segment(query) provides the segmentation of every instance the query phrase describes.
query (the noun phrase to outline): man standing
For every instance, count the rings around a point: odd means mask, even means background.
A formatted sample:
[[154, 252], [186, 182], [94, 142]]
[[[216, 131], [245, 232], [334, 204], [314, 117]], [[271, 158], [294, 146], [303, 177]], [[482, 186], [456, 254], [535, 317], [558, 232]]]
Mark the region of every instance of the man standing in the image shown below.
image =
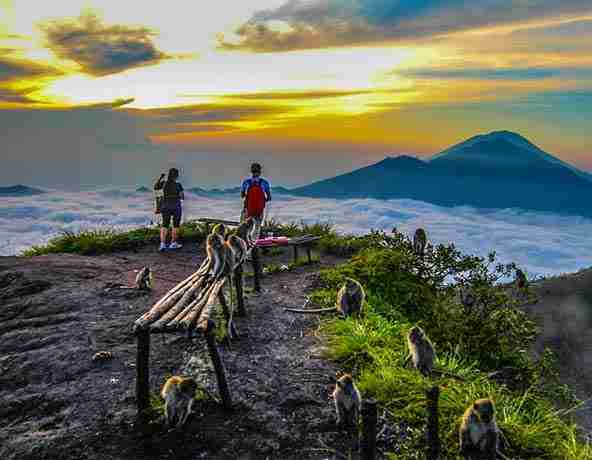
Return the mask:
[[241, 187], [241, 197], [244, 201], [244, 205], [241, 214], [241, 221], [251, 217], [255, 219], [260, 227], [263, 222], [266, 203], [272, 199], [269, 181], [261, 176], [262, 168], [259, 163], [252, 163], [251, 168], [252, 176], [244, 180]]

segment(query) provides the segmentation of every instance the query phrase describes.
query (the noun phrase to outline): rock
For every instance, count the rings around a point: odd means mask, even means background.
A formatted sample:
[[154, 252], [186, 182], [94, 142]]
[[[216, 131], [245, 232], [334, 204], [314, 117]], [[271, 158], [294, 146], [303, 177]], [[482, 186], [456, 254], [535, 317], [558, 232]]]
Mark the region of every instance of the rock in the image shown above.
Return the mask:
[[95, 353], [92, 358], [92, 361], [97, 361], [102, 362], [110, 360], [113, 358], [112, 353], [108, 351], [102, 351]]

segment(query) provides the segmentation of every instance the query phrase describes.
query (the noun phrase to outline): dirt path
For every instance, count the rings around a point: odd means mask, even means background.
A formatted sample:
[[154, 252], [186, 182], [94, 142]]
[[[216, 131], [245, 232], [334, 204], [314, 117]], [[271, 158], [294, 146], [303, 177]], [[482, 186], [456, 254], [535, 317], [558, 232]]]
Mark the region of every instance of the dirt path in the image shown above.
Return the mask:
[[[346, 451], [343, 433], [336, 430], [330, 393], [336, 367], [321, 358], [322, 340], [315, 334], [319, 317], [285, 312], [283, 306], [300, 307], [313, 287], [319, 266], [266, 276], [263, 281], [263, 294], [246, 298], [248, 317], [236, 320], [241, 338], [230, 346], [222, 345], [221, 349], [236, 409], [228, 414], [214, 401], [200, 402], [196, 414], [182, 439], [159, 431], [151, 444], [143, 442], [133, 428], [135, 413], [135, 340], [131, 330], [132, 322], [170, 288], [195, 270], [203, 256], [194, 244], [174, 253], [160, 254], [149, 248], [134, 252], [95, 257], [55, 255], [32, 258], [0, 257], [0, 451], [0, 459], [132, 459], [136, 458], [173, 459], [332, 459], [331, 448]], [[192, 375], [212, 395], [217, 396], [216, 382], [203, 339], [190, 340], [179, 336], [157, 336], [152, 339], [150, 387], [156, 393], [169, 373]], [[152, 267], [156, 274], [155, 288], [151, 294], [124, 293], [106, 289], [112, 282], [132, 283], [136, 271], [145, 265]], [[113, 359], [104, 363], [92, 362], [93, 353], [103, 350], [112, 352]], [[323, 266], [334, 264], [336, 260], [324, 256]]]

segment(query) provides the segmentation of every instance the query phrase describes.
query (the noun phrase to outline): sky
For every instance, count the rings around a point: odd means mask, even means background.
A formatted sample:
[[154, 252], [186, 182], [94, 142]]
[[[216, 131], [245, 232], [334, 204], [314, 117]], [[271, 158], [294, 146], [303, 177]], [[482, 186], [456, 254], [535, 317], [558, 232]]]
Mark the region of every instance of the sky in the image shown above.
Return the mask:
[[[431, 242], [436, 244], [453, 242], [464, 253], [485, 257], [494, 249], [502, 263], [515, 262], [525, 270], [530, 278], [574, 272], [590, 265], [590, 260], [585, 256], [592, 253], [592, 220], [575, 216], [558, 216], [544, 213], [516, 210], [480, 210], [465, 206], [452, 208], [441, 207], [412, 200], [385, 200], [363, 199], [341, 200], [303, 198], [277, 194], [266, 210], [268, 217], [284, 222], [328, 223], [341, 233], [365, 234], [372, 228], [390, 232], [394, 225], [401, 232], [409, 236], [419, 227], [425, 228]], [[152, 194], [135, 192], [133, 188], [103, 188], [98, 190], [79, 192], [55, 191], [32, 197], [4, 198], [0, 201], [0, 256], [14, 255], [33, 245], [43, 244], [60, 232], [96, 229], [111, 229], [122, 230], [147, 225], [154, 216], [152, 212]], [[187, 193], [183, 208], [183, 220], [190, 220], [205, 216], [229, 219], [240, 214], [240, 202], [232, 195], [205, 197]]]
[[412, 154], [424, 159], [474, 135], [496, 130], [517, 131], [546, 151], [585, 170], [592, 171], [592, 138], [589, 134], [592, 109], [592, 2], [585, 0], [221, 0], [215, 2], [77, 1], [0, 0], [0, 138], [2, 142], [0, 186], [18, 183], [74, 190], [107, 185], [146, 184], [163, 169], [179, 165], [184, 181], [193, 186], [213, 187], [236, 185], [252, 161], [261, 161], [274, 184], [300, 185], [378, 161], [387, 155]]

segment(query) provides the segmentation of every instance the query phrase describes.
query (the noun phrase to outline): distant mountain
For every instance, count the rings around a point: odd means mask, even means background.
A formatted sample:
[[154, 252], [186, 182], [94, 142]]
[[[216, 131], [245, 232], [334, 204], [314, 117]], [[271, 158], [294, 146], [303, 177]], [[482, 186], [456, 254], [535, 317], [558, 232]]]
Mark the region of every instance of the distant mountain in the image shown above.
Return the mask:
[[[188, 192], [201, 196], [213, 196], [233, 194], [234, 195], [240, 195], [240, 187], [235, 187], [223, 189], [216, 188], [208, 190], [198, 187], [188, 189]], [[280, 186], [272, 186], [272, 194], [292, 194], [292, 191], [284, 187]]]
[[29, 196], [37, 195], [47, 193], [43, 190], [21, 185], [13, 185], [15, 186], [0, 187], [0, 196], [10, 197]]
[[375, 164], [335, 177], [292, 190], [293, 194], [314, 197], [347, 198], [377, 198], [381, 199], [404, 198], [419, 200], [445, 206], [467, 205], [482, 208], [520, 208], [564, 214], [574, 214], [592, 217], [592, 207], [589, 202], [592, 195], [592, 176], [565, 163], [540, 149], [518, 134], [506, 131], [499, 131], [484, 135], [476, 136], [446, 150], [426, 161], [407, 156], [387, 158]]

